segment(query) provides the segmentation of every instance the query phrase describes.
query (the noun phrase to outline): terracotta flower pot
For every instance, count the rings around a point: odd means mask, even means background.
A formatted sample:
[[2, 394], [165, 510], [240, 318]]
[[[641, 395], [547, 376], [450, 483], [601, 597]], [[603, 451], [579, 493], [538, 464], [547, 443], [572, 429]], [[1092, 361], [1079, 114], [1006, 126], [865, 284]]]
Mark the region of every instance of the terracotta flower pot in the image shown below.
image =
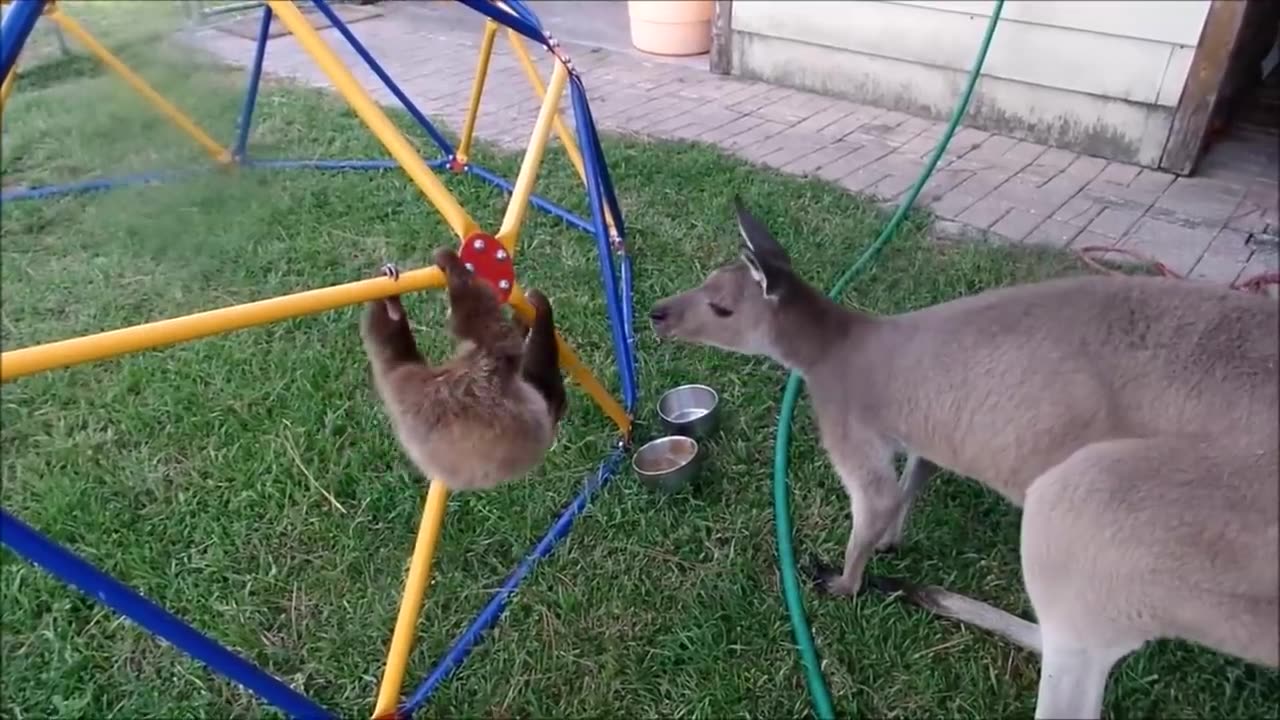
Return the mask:
[[714, 0], [629, 0], [628, 7], [632, 43], [639, 50], [652, 54], [685, 56], [707, 53], [711, 46], [711, 25], [714, 7]]

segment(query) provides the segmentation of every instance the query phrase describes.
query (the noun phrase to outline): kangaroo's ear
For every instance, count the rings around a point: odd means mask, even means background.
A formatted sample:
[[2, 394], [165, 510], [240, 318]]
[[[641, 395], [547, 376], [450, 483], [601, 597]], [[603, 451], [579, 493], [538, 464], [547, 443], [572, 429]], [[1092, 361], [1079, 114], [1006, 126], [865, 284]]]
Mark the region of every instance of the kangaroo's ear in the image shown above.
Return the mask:
[[766, 298], [776, 300], [784, 289], [791, 276], [791, 267], [789, 258], [782, 246], [774, 239], [765, 226], [748, 211], [739, 196], [734, 194], [733, 201], [738, 227], [742, 240], [741, 255], [756, 280], [760, 285]]

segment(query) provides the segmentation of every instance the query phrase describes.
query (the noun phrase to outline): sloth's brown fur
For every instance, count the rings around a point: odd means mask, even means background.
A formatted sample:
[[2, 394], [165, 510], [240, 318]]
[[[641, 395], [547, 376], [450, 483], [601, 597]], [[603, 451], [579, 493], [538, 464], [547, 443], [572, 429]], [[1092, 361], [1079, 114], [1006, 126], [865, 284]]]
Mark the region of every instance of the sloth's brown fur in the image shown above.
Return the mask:
[[374, 385], [400, 444], [419, 471], [455, 490], [486, 490], [521, 477], [538, 464], [553, 443], [558, 423], [566, 409], [566, 394], [558, 364], [554, 322], [550, 301], [541, 293], [533, 289], [527, 293], [537, 315], [528, 329], [505, 317], [495, 292], [487, 283], [475, 277], [451, 248], [435, 252], [434, 262], [446, 275], [450, 314], [447, 326], [458, 344], [451, 359], [435, 366], [420, 353], [399, 296], [367, 303], [360, 331], [371, 366]]

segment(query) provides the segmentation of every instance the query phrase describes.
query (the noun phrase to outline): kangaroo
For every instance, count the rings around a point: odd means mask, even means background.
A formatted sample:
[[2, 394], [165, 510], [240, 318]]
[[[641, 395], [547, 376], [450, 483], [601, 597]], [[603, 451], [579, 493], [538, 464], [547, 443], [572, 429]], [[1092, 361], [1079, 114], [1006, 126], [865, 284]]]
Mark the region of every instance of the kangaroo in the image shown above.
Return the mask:
[[[449, 305], [449, 329], [459, 344], [452, 359], [435, 367], [420, 354], [398, 295], [366, 304], [360, 332], [371, 365], [373, 382], [399, 442], [416, 468], [428, 478], [436, 478], [451, 490], [488, 490], [522, 476], [539, 463], [551, 446], [568, 403], [558, 362], [553, 313], [549, 300], [535, 289], [527, 294], [537, 314], [531, 326], [523, 329], [504, 317], [496, 294], [489, 285], [473, 276], [452, 248], [435, 251], [434, 262], [446, 274]], [[382, 271], [395, 280], [399, 272], [389, 264]]]
[[[864, 569], [874, 551], [898, 544], [913, 500], [936, 467], [976, 479], [1022, 509], [1021, 558], [1023, 580], [1039, 624], [954, 593], [887, 578], [867, 578], [869, 587], [894, 591], [932, 611], [993, 631], [1041, 655], [1041, 671], [1035, 714], [1036, 718], [1099, 718], [1108, 677], [1116, 662], [1155, 638], [1181, 638], [1268, 667], [1280, 664], [1280, 388], [1280, 305], [1268, 298], [1195, 282], [1139, 277], [1073, 277], [998, 289], [902, 314], [883, 316], [850, 311], [806, 284], [792, 268], [786, 251], [734, 196], [742, 259], [715, 269], [700, 286], [655, 303], [649, 317], [657, 336], [765, 357], [801, 374], [807, 383], [822, 442], [849, 498], [853, 522], [840, 573], [820, 568], [817, 586], [833, 595], [854, 595], [864, 586]], [[895, 481], [892, 460], [897, 450], [910, 458], [900, 480]]]

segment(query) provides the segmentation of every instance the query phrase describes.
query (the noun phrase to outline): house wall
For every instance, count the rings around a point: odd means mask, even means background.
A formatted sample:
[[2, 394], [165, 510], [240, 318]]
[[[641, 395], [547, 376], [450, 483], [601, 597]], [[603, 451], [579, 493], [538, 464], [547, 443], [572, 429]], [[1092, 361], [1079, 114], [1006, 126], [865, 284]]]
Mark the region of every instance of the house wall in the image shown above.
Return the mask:
[[[965, 124], [1083, 153], [1150, 166], [1158, 164], [1209, 8], [1210, 0], [1011, 0], [1005, 3]], [[856, 2], [733, 0], [731, 21], [732, 73], [915, 114], [946, 118], [959, 97], [994, 4], [992, 0], [860, 0]]]

